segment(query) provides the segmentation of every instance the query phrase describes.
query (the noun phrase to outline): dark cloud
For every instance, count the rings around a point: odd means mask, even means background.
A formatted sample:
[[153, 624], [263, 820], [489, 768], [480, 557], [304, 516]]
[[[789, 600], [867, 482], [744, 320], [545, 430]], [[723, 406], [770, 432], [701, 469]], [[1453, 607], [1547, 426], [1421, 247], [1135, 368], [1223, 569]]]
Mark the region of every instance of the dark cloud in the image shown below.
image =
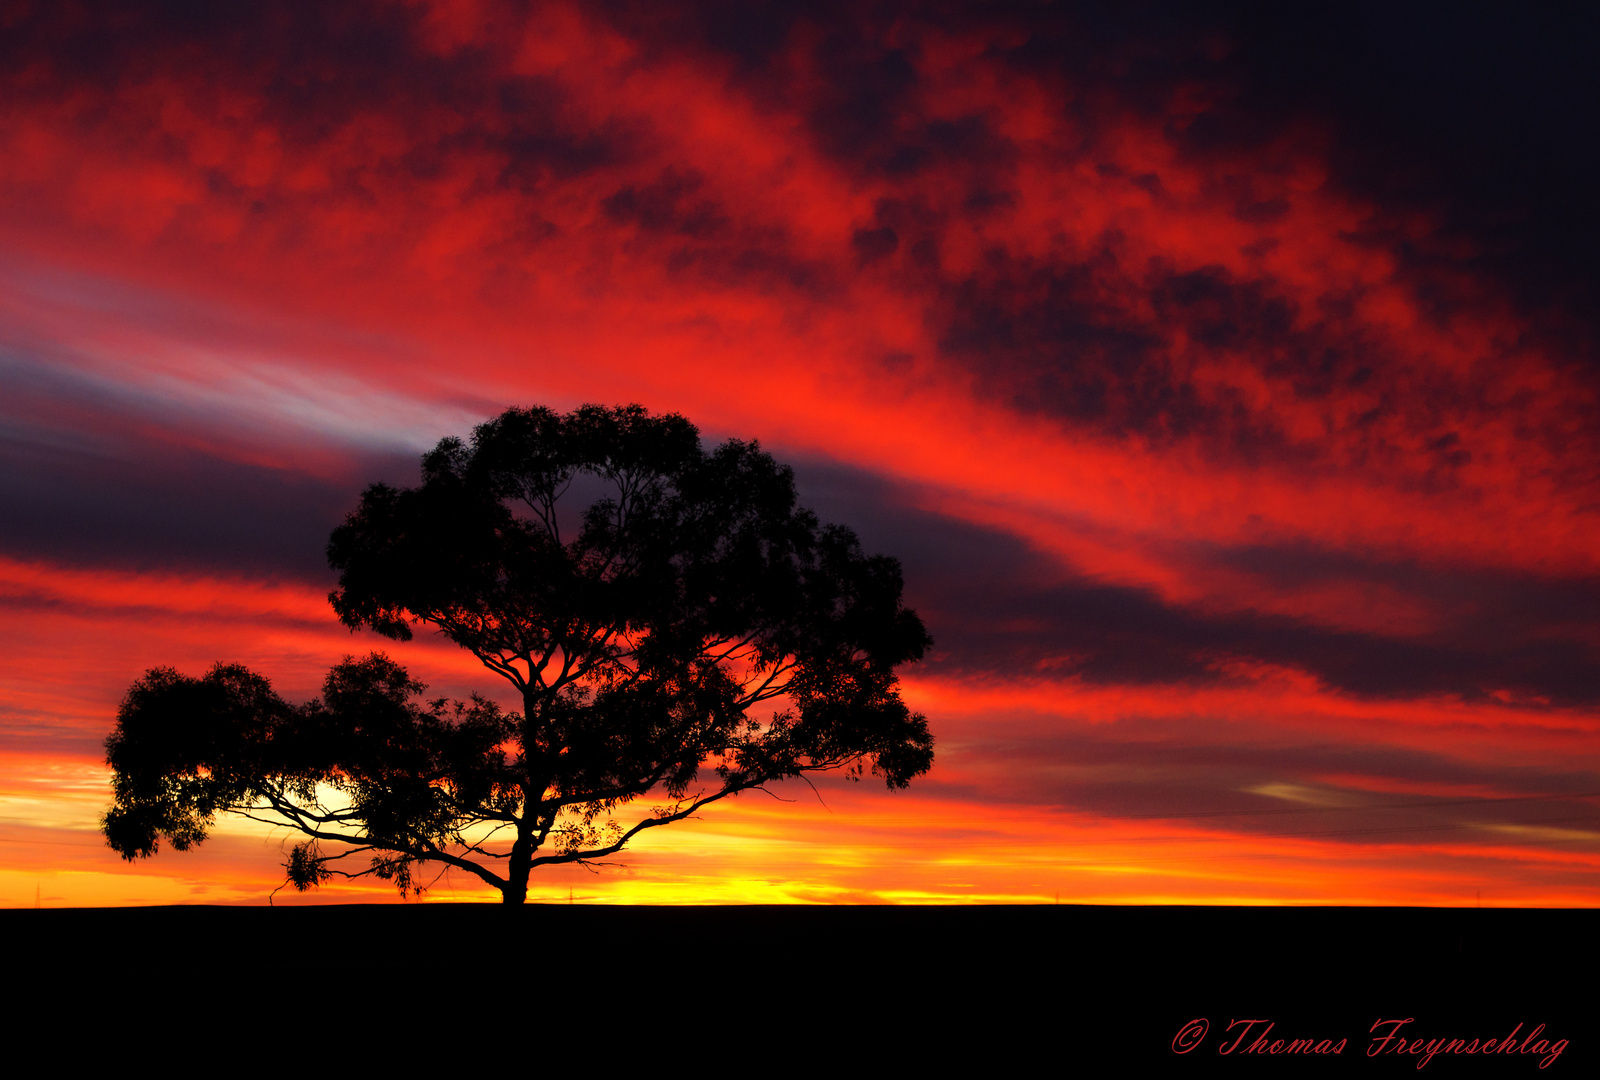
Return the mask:
[[[982, 374], [981, 390], [1026, 413], [1042, 413], [1116, 438], [1134, 433], [1159, 445], [1195, 441], [1215, 458], [1248, 463], [1293, 461], [1305, 469], [1350, 465], [1351, 442], [1377, 442], [1360, 428], [1339, 432], [1343, 439], [1317, 444], [1293, 437], [1282, 425], [1292, 421], [1250, 402], [1241, 392], [1217, 385], [1203, 388], [1190, 379], [1190, 370], [1207, 357], [1246, 364], [1283, 381], [1294, 398], [1316, 402], [1348, 397], [1377, 358], [1371, 343], [1328, 324], [1298, 325], [1296, 308], [1264, 282], [1239, 280], [1218, 266], [1184, 272], [1160, 262], [1140, 267], [1126, 265], [1116, 237], [1108, 237], [1094, 251], [1064, 252], [1055, 260], [1023, 259], [992, 251], [981, 275], [945, 284], [940, 344], [946, 356]], [[1379, 400], [1362, 427], [1394, 412], [1394, 404]], [[1189, 356], [1181, 363], [1173, 357], [1173, 340], [1184, 339]], [[1360, 459], [1373, 451], [1357, 445], [1353, 453]]]
[[[1600, 37], [1600, 13], [1591, 5], [1458, 4], [1427, 0], [1398, 3], [1359, 2], [1313, 5], [1239, 5], [1232, 19], [1237, 52], [1227, 63], [1238, 75], [1239, 96], [1209, 124], [1211, 138], [1227, 139], [1227, 127], [1255, 115], [1262, 130], [1308, 113], [1330, 121], [1336, 139], [1330, 159], [1338, 182], [1391, 210], [1428, 209], [1443, 216], [1443, 233], [1475, 241], [1465, 265], [1492, 272], [1531, 306], [1543, 308], [1554, 295], [1580, 305], [1592, 319], [1597, 299], [1593, 252], [1600, 241], [1600, 220], [1592, 201], [1593, 178], [1600, 166], [1600, 69], [1592, 62], [1593, 42]], [[1408, 248], [1418, 263], [1443, 262], [1464, 269], [1461, 247], [1436, 243]]]
[[893, 254], [899, 246], [899, 237], [894, 229], [887, 227], [873, 229], [857, 229], [852, 236], [852, 245], [856, 253], [858, 265], [863, 266], [887, 257]]
[[[1486, 700], [1497, 691], [1584, 707], [1600, 702], [1600, 680], [1594, 676], [1600, 651], [1568, 622], [1543, 612], [1539, 601], [1562, 588], [1593, 618], [1600, 613], [1600, 582], [1532, 583], [1521, 593], [1502, 580], [1480, 590], [1496, 599], [1435, 634], [1418, 637], [1342, 631], [1286, 615], [1205, 611], [1168, 605], [1144, 590], [1079, 582], [1042, 588], [1021, 576], [1002, 591], [994, 581], [977, 590], [958, 586], [947, 568], [932, 608], [944, 664], [966, 673], [1009, 670], [1080, 676], [1093, 683], [1220, 683], [1232, 680], [1231, 663], [1248, 660], [1310, 673], [1337, 691], [1374, 699], [1456, 695], [1468, 700]], [[1477, 584], [1465, 570], [1452, 584], [1465, 591]], [[1364, 568], [1378, 578], [1388, 576], [1382, 566]], [[1341, 587], [1358, 588], [1359, 578], [1344, 578]]]
[[825, 518], [851, 523], [868, 547], [898, 555], [906, 577], [908, 602], [920, 611], [937, 642], [928, 668], [944, 674], [1082, 678], [1092, 684], [1221, 686], [1236, 681], [1238, 661], [1308, 672], [1337, 691], [1375, 700], [1453, 695], [1469, 701], [1516, 700], [1521, 707], [1542, 699], [1555, 706], [1591, 706], [1600, 701], [1600, 650], [1587, 629], [1600, 620], [1600, 579], [1547, 579], [1501, 570], [1417, 566], [1297, 545], [1195, 550], [1198, 562], [1248, 574], [1266, 596], [1293, 597], [1299, 589], [1330, 581], [1349, 591], [1378, 587], [1406, 597], [1437, 619], [1432, 631], [1387, 634], [1331, 629], [1310, 614], [1305, 617], [1171, 605], [1144, 589], [1077, 580], [1014, 536], [917, 510], [870, 475], [808, 462], [799, 469], [803, 495]]
[[1452, 842], [1506, 843], [1505, 828], [1589, 830], [1600, 828], [1594, 776], [1580, 769], [1468, 763], [1436, 752], [1382, 744], [1367, 745], [1298, 740], [1293, 734], [1258, 734], [1259, 742], [1242, 739], [1238, 730], [1198, 716], [1188, 719], [1127, 717], [1113, 725], [1063, 726], [1046, 734], [1038, 732], [1038, 717], [992, 718], [983, 743], [964, 743], [959, 753], [962, 781], [947, 784], [951, 791], [981, 801], [1048, 805], [1136, 823], [1159, 837], [1164, 826], [1192, 825], [1249, 835], [1314, 836], [1351, 844], [1418, 840], [1413, 834], [1441, 833]]
[[418, 469], [415, 455], [345, 450], [339, 476], [330, 477], [231, 458], [186, 437], [193, 417], [175, 413], [169, 417], [63, 373], [9, 364], [5, 370], [8, 394], [0, 416], [0, 552], [12, 558], [133, 570], [192, 569], [324, 582], [331, 579], [324, 554], [329, 533], [358, 502], [361, 490], [374, 481], [414, 482]]
[[1114, 287], [1103, 277], [1120, 273], [1121, 269], [1109, 244], [1099, 251], [1050, 262], [1016, 259], [999, 250], [991, 253], [982, 275], [949, 285], [946, 322], [940, 341], [943, 351], [963, 364], [984, 371], [986, 391], [1004, 393], [1011, 403], [1027, 411], [1045, 410], [1073, 422], [1123, 430], [1174, 429], [1174, 434], [1186, 434], [1204, 412], [1171, 378], [1160, 339], [1148, 322], [1123, 317], [1101, 301]]
[[[330, 125], [351, 107], [384, 106], [387, 92], [408, 81], [437, 82], [440, 74], [415, 47], [417, 12], [403, 7], [357, 2], [334, 9], [317, 6], [287, 6], [264, 0], [247, 0], [223, 6], [188, 0], [99, 0], [93, 3], [39, 4], [10, 21], [0, 39], [0, 51], [13, 72], [35, 65], [34, 80], [47, 71], [76, 86], [108, 89], [164, 71], [177, 74], [172, 62], [184, 59], [193, 75], [229, 67], [245, 81], [266, 84], [283, 113], [311, 123], [320, 111]], [[37, 92], [48, 92], [51, 83], [35, 81]]]
[[[132, 139], [145, 126], [159, 131], [160, 116], [127, 113], [123, 99], [135, 93], [194, 94], [184, 104], [208, 121], [267, 130], [302, 155], [344, 147], [354, 125], [371, 118], [399, 119], [407, 127], [404, 145], [387, 145], [380, 130], [361, 155], [334, 154], [342, 163], [326, 179], [334, 189], [370, 199], [377, 177], [436, 179], [464, 152], [489, 153], [502, 162], [498, 183], [523, 192], [635, 158], [648, 134], [619, 123], [575, 124], [567, 112], [567, 89], [551, 78], [515, 73], [506, 53], [510, 39], [494, 39], [447, 51], [432, 49], [418, 7], [362, 2], [332, 6], [243, 3], [220, 6], [173, 1], [162, 3], [105, 3], [76, 14], [71, 6], [41, 5], [0, 34], [0, 79], [12, 101], [66, 101], [96, 87], [103, 96], [84, 103], [76, 121], [110, 139]], [[234, 178], [214, 168], [212, 194], [224, 194]], [[218, 113], [217, 91], [228, 97]]]
[[[128, 447], [114, 457], [0, 436], [0, 498], [8, 508], [0, 524], [0, 548], [8, 557], [141, 570], [168, 568], [252, 573], [320, 582], [330, 577], [324, 553], [329, 533], [355, 505], [364, 484], [334, 484], [277, 469], [220, 460], [200, 452], [156, 444]], [[366, 471], [373, 474], [398, 472], [398, 462], [371, 461]]]
[[725, 231], [728, 225], [727, 216], [717, 202], [703, 197], [704, 177], [695, 171], [682, 171], [669, 167], [655, 180], [647, 184], [623, 186], [602, 201], [602, 208], [614, 221], [636, 225], [646, 230], [699, 239], [709, 237]]

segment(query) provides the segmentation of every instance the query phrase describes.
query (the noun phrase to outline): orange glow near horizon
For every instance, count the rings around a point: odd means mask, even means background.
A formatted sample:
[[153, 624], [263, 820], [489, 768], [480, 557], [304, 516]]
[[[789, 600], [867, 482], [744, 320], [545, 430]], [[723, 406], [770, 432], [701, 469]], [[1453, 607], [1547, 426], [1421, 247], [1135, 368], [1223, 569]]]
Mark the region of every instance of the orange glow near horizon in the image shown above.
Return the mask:
[[[804, 785], [784, 785], [785, 804], [748, 794], [697, 821], [649, 834], [600, 872], [564, 867], [535, 871], [529, 902], [639, 903], [778, 903], [1235, 904], [1573, 907], [1594, 905], [1595, 834], [1563, 836], [1559, 847], [1540, 851], [1462, 830], [1401, 834], [1387, 842], [1362, 838], [1264, 837], [1161, 823], [1106, 821], [1021, 807], [886, 794], [833, 784], [823, 787], [824, 807]], [[260, 904], [282, 884], [280, 865], [293, 838], [286, 831], [226, 824], [193, 853], [169, 853], [132, 866], [119, 862], [90, 828], [25, 827], [7, 823], [0, 835], [9, 855], [0, 876], [0, 900], [7, 906], [31, 906], [36, 888], [48, 906], [187, 903]], [[400, 902], [388, 884], [370, 881], [332, 884], [311, 893], [275, 892], [273, 903]], [[441, 873], [418, 902], [498, 902], [498, 895], [467, 874]], [[103, 789], [79, 794], [85, 812], [103, 804]], [[64, 794], [36, 785], [37, 798], [60, 806]], [[12, 814], [23, 796], [6, 790], [3, 803]]]

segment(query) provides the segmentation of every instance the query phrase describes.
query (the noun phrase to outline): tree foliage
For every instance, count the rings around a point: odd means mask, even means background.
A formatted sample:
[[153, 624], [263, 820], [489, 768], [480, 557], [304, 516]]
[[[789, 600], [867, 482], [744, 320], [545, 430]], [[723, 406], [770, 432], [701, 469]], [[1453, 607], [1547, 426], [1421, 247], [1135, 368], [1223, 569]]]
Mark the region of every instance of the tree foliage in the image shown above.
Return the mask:
[[[922, 657], [930, 642], [918, 616], [903, 606], [900, 568], [893, 558], [865, 555], [853, 533], [797, 507], [792, 473], [752, 443], [730, 441], [708, 452], [686, 419], [590, 405], [565, 416], [546, 409], [513, 409], [476, 428], [470, 443], [448, 437], [423, 458], [423, 483], [407, 490], [374, 484], [331, 539], [328, 556], [341, 579], [330, 599], [342, 622], [404, 642], [420, 624], [439, 629], [517, 689], [522, 711], [506, 713], [489, 701], [423, 701], [424, 688], [382, 654], [344, 661], [329, 673], [321, 699], [291, 707], [249, 670], [220, 665], [200, 680], [153, 670], [131, 688], [107, 745], [116, 799], [103, 824], [110, 844], [127, 858], [152, 855], [161, 836], [181, 851], [200, 841], [219, 811], [292, 825], [308, 836], [289, 856], [289, 880], [304, 889], [340, 874], [374, 873], [418, 890], [420, 864], [438, 863], [472, 872], [518, 903], [535, 866], [604, 859], [643, 830], [677, 821], [726, 796], [811, 771], [871, 772], [896, 789], [932, 765], [932, 740], [925, 721], [901, 702], [895, 668]], [[365, 869], [342, 868], [358, 852], [371, 858]]]

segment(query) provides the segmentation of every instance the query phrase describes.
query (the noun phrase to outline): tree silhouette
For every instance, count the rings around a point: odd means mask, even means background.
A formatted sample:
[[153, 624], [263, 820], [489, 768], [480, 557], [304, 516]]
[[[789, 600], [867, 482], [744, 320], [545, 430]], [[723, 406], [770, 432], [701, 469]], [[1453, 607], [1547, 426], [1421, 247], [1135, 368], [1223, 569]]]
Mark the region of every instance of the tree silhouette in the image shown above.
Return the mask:
[[[808, 772], [842, 769], [856, 779], [869, 770], [897, 789], [932, 766], [932, 741], [924, 717], [910, 713], [899, 696], [895, 667], [922, 657], [930, 641], [919, 618], [901, 604], [902, 578], [894, 558], [865, 556], [854, 534], [797, 507], [792, 473], [753, 443], [730, 441], [707, 453], [688, 420], [641, 409], [586, 406], [564, 416], [543, 408], [513, 409], [476, 428], [470, 444], [448, 437], [423, 458], [423, 483], [405, 490], [374, 484], [330, 541], [328, 556], [341, 578], [330, 600], [343, 623], [405, 641], [419, 623], [436, 627], [517, 688], [523, 711], [507, 713], [485, 699], [423, 701], [424, 688], [387, 657], [348, 658], [329, 673], [321, 699], [292, 707], [243, 667], [219, 665], [202, 679], [154, 669], [130, 689], [107, 745], [115, 795], [103, 827], [111, 846], [128, 859], [153, 855], [162, 836], [180, 851], [202, 841], [217, 812], [234, 812], [306, 833], [287, 863], [289, 881], [301, 890], [340, 876], [374, 874], [420, 892], [419, 864], [437, 863], [472, 873], [518, 904], [537, 865], [603, 860], [644, 830], [678, 821], [729, 795]], [[371, 855], [365, 869], [343, 868], [354, 854]], [[634, 811], [634, 801], [653, 793], [652, 806]]]

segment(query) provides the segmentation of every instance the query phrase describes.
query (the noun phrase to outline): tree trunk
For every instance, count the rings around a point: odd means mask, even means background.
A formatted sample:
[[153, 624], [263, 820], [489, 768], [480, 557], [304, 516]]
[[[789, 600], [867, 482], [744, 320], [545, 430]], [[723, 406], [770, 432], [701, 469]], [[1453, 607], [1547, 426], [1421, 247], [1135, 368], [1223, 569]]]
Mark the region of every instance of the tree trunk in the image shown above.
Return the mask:
[[504, 904], [523, 904], [527, 895], [527, 885], [531, 872], [534, 846], [532, 834], [527, 831], [526, 823], [518, 823], [519, 835], [511, 850], [506, 873], [506, 883], [502, 888], [502, 898]]

